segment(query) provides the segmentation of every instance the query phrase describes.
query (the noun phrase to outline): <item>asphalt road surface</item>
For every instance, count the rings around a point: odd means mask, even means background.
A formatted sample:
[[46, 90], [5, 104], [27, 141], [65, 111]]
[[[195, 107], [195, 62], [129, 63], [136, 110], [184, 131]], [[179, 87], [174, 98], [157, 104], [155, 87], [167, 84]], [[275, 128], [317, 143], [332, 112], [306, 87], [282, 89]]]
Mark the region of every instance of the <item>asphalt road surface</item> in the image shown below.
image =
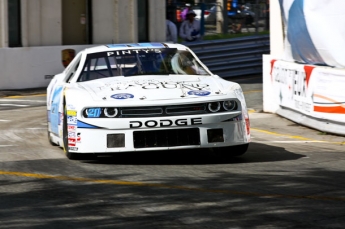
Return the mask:
[[247, 153], [242, 156], [225, 161], [212, 154], [210, 150], [203, 150], [118, 154], [114, 156], [85, 161], [72, 161], [67, 159], [61, 149], [50, 145], [47, 140], [46, 123], [45, 98], [44, 92], [38, 91], [38, 95], [20, 95], [0, 98], [0, 228], [158, 228], [223, 228], [344, 228], [345, 224], [345, 137], [329, 135], [301, 126], [275, 115], [262, 112], [262, 86], [260, 78], [250, 77], [244, 80], [238, 80], [244, 91], [250, 112], [252, 142]]

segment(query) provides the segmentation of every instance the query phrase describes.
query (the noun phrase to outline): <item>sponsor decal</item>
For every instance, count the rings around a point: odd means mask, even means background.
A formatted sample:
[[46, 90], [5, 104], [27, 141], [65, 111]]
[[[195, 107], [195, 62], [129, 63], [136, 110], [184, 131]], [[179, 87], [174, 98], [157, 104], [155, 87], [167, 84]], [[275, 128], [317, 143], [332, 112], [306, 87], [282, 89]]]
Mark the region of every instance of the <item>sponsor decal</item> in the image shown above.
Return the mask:
[[279, 100], [279, 105], [289, 107], [305, 113], [311, 113], [312, 109], [312, 105], [311, 97], [312, 89], [310, 89], [310, 82], [309, 84], [314, 67], [310, 66], [307, 66], [295, 68], [293, 65], [285, 64], [278, 61], [274, 62], [272, 71], [271, 75], [273, 80], [277, 85], [276, 90]]
[[67, 115], [70, 116], [77, 116], [77, 111], [73, 110], [67, 110]]
[[178, 119], [174, 121], [167, 119], [162, 120], [158, 120], [138, 121], [130, 121], [129, 124], [130, 128], [137, 128], [146, 127], [150, 128], [157, 127], [163, 127], [178, 126], [197, 125], [201, 125], [202, 123], [202, 118], [193, 118], [189, 119]]
[[62, 93], [63, 93], [63, 87], [61, 86], [57, 86], [54, 90], [54, 91], [51, 98], [51, 108], [50, 115], [51, 129], [53, 133], [58, 134], [59, 132], [59, 127], [61, 120], [61, 119], [59, 111], [60, 102]]
[[156, 53], [160, 53], [163, 51], [160, 49], [150, 48], [152, 49], [138, 49], [126, 50], [122, 50], [107, 52], [107, 56], [117, 56], [128, 55], [139, 54]]
[[208, 91], [198, 90], [191, 90], [193, 91], [189, 91], [188, 94], [189, 95], [203, 96], [207, 96], [211, 94], [212, 93]]
[[121, 93], [112, 95], [111, 94], [111, 98], [116, 99], [127, 99], [134, 98], [134, 95], [127, 93]]
[[71, 131], [75, 131], [77, 127], [78, 126], [72, 125], [68, 125], [68, 131], [70, 132]]
[[77, 123], [77, 117], [73, 116], [67, 116], [67, 123], [69, 124], [76, 125]]
[[67, 106], [67, 110], [76, 110], [75, 106], [74, 106], [70, 104], [65, 105]]
[[[210, 86], [207, 84], [203, 83], [200, 81], [181, 81], [167, 80], [163, 81], [157, 80], [134, 80], [136, 81], [116, 82], [110, 87], [115, 90], [127, 90], [128, 88], [132, 88], [139, 87], [142, 89], [148, 90], [157, 89], [176, 89], [197, 90], [210, 90]], [[108, 87], [106, 86], [99, 86], [101, 87], [96, 87], [100, 90], [104, 90]]]
[[81, 143], [81, 133], [77, 133], [77, 140], [76, 138], [77, 143]]
[[78, 147], [68, 147], [69, 150], [74, 151], [78, 151]]
[[68, 146], [76, 146], [76, 139], [74, 138], [68, 138]]
[[68, 138], [76, 138], [76, 132], [68, 132]]

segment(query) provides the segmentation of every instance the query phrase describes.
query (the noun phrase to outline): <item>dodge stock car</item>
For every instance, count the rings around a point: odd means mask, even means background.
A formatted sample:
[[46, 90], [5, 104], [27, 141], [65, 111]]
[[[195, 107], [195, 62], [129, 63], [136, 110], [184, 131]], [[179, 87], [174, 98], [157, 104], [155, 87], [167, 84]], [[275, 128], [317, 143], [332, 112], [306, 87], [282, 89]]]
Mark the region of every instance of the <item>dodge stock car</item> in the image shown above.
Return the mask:
[[246, 153], [250, 139], [249, 119], [244, 96], [239, 84], [225, 80], [214, 74], [208, 69], [188, 47], [180, 44], [156, 43], [138, 43], [134, 44], [113, 44], [89, 48], [79, 52], [62, 73], [54, 76], [47, 89], [48, 138], [51, 144], [61, 146], [69, 159], [80, 159], [82, 155], [142, 151], [190, 149], [201, 148], [209, 148], [216, 153], [226, 156], [237, 156]]

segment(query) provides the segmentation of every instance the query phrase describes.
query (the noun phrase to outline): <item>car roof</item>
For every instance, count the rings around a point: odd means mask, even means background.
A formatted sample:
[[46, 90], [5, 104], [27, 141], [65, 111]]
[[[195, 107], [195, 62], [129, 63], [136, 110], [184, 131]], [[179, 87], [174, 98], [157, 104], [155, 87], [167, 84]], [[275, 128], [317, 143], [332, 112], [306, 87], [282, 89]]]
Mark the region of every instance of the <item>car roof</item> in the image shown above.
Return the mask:
[[92, 53], [121, 50], [136, 49], [142, 49], [149, 48], [147, 49], [160, 48], [176, 48], [181, 50], [185, 50], [188, 48], [187, 47], [181, 44], [169, 43], [157, 43], [159, 42], [153, 43], [130, 43], [114, 44], [110, 44], [92, 47], [91, 48], [87, 48], [83, 51], [87, 54]]

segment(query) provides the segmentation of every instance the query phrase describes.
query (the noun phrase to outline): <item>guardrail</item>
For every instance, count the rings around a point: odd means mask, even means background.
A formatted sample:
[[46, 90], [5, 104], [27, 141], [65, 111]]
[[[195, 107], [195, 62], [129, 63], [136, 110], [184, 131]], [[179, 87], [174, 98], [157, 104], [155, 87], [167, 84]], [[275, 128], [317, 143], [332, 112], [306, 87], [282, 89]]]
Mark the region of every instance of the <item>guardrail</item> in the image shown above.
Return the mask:
[[258, 35], [256, 36], [251, 36], [219, 40], [201, 41], [193, 43], [183, 43], [195, 52], [200, 59], [213, 73], [218, 75], [223, 78], [233, 77], [257, 74], [262, 74], [262, 60], [263, 54], [270, 54], [270, 39], [269, 35]]

